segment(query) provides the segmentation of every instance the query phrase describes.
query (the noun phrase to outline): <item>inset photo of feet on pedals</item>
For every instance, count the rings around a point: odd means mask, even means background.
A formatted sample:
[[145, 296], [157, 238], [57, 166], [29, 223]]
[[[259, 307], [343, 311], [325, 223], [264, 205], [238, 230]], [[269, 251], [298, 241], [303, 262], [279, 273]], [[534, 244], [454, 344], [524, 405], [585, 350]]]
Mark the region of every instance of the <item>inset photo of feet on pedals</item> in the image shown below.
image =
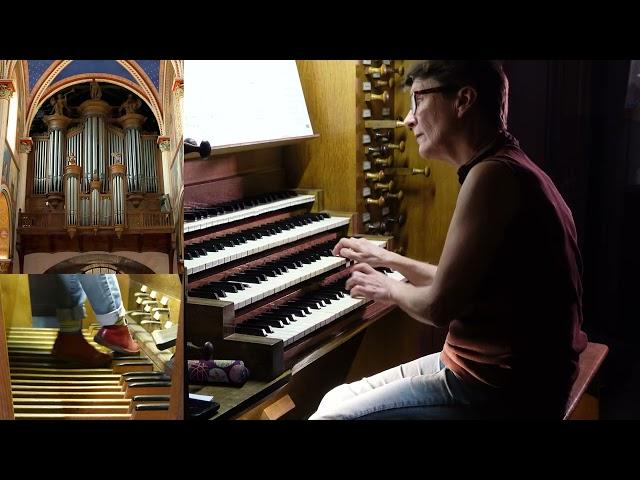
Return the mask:
[[135, 419], [182, 419], [183, 378], [181, 369], [173, 366], [182, 364], [182, 346], [177, 341], [182, 309], [182, 291], [179, 276], [168, 274], [56, 274], [28, 275], [0, 275], [0, 419]]

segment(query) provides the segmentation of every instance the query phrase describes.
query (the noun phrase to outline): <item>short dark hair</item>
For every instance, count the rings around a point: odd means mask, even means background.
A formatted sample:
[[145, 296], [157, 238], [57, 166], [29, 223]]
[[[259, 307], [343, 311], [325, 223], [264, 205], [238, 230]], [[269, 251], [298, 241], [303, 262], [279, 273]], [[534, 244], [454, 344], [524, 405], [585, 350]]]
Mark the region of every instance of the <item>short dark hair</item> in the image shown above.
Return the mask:
[[416, 63], [407, 74], [404, 82], [406, 86], [411, 86], [415, 80], [432, 78], [443, 84], [450, 84], [461, 87], [468, 85], [474, 87], [477, 93], [478, 108], [494, 123], [497, 128], [506, 130], [507, 126], [508, 104], [508, 80], [503, 70], [501, 62], [489, 60], [431, 60]]

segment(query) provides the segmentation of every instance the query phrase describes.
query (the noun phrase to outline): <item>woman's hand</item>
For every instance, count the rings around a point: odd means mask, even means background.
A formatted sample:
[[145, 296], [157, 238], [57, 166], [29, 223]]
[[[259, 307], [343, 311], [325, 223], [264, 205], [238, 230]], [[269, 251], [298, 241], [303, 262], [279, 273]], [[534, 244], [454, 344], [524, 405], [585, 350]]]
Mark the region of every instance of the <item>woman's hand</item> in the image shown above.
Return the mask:
[[336, 245], [332, 251], [333, 255], [339, 256], [360, 262], [366, 263], [373, 267], [387, 266], [389, 261], [388, 258], [391, 253], [387, 250], [374, 244], [373, 242], [363, 238], [342, 238]]
[[365, 263], [359, 263], [354, 266], [350, 277], [346, 283], [346, 288], [349, 290], [352, 297], [360, 297], [385, 303], [394, 303], [395, 291], [401, 282], [392, 279]]

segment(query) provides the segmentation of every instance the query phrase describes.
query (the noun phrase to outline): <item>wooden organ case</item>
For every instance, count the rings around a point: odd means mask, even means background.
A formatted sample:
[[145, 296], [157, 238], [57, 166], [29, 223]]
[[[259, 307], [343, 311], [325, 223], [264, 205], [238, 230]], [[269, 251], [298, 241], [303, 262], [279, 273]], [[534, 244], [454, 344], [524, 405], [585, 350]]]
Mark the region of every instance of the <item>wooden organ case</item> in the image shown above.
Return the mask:
[[[29, 304], [28, 275], [11, 275], [1, 281], [2, 294], [0, 298], [0, 418], [37, 420], [42, 419], [158, 420], [182, 418], [183, 376], [181, 368], [173, 368], [173, 364], [182, 365], [182, 349], [177, 347], [174, 331], [181, 325], [182, 290], [178, 275], [120, 275], [119, 280], [130, 332], [140, 347], [140, 353], [134, 355], [114, 354], [111, 366], [106, 368], [78, 368], [57, 360], [50, 353], [57, 334], [57, 328], [33, 328], [25, 304]], [[88, 324], [83, 327], [84, 337], [96, 348], [105, 353], [111, 352], [92, 341], [99, 324]]]
[[[437, 263], [456, 198], [455, 175], [419, 158], [414, 140], [399, 119], [409, 108], [401, 88], [402, 72], [409, 62], [391, 61], [297, 61], [297, 65], [311, 121], [318, 138], [300, 142], [283, 142], [247, 151], [214, 151], [211, 157], [203, 159], [195, 152], [185, 156], [185, 264], [187, 296], [185, 305], [186, 341], [200, 347], [207, 341], [213, 342], [215, 359], [242, 359], [251, 371], [251, 380], [241, 388], [189, 386], [192, 393], [213, 394], [222, 405], [219, 418], [307, 418], [314, 410], [325, 392], [342, 382], [351, 381], [439, 349], [445, 336], [417, 323], [395, 308], [365, 301], [329, 323], [302, 335], [283, 339], [251, 335], [251, 328], [269, 323], [271, 313], [336, 281], [349, 275], [342, 259], [322, 256], [312, 276], [282, 287], [277, 275], [266, 280], [266, 292], [247, 303], [243, 294], [217, 298], [205, 298], [215, 287], [223, 289], [222, 281], [232, 278], [241, 279], [246, 271], [255, 276], [300, 253], [331, 248], [342, 235], [358, 235], [376, 239], [389, 248], [419, 259]], [[214, 253], [207, 268], [201, 268], [208, 240], [223, 238], [232, 242], [235, 234], [276, 222], [327, 211], [332, 219], [345, 218], [331, 228], [230, 260]], [[250, 199], [236, 214], [229, 204], [228, 223], [207, 218], [206, 208]], [[297, 193], [289, 199], [257, 196], [284, 191]], [[443, 179], [441, 198], [436, 202], [434, 176]], [[258, 214], [244, 214], [258, 197]], [[269, 202], [284, 208], [269, 209]], [[295, 278], [291, 269], [285, 276]]]

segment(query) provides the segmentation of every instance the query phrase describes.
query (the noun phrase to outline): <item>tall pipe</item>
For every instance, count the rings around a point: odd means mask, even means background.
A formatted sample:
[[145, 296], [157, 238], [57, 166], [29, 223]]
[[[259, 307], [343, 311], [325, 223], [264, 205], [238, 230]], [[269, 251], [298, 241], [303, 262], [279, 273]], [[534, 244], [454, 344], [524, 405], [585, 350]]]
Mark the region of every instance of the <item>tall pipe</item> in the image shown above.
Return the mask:
[[65, 220], [68, 234], [70, 238], [73, 238], [78, 226], [79, 185], [82, 174], [82, 169], [76, 162], [75, 156], [71, 155], [68, 164], [65, 168], [64, 179], [64, 186], [66, 213]]

